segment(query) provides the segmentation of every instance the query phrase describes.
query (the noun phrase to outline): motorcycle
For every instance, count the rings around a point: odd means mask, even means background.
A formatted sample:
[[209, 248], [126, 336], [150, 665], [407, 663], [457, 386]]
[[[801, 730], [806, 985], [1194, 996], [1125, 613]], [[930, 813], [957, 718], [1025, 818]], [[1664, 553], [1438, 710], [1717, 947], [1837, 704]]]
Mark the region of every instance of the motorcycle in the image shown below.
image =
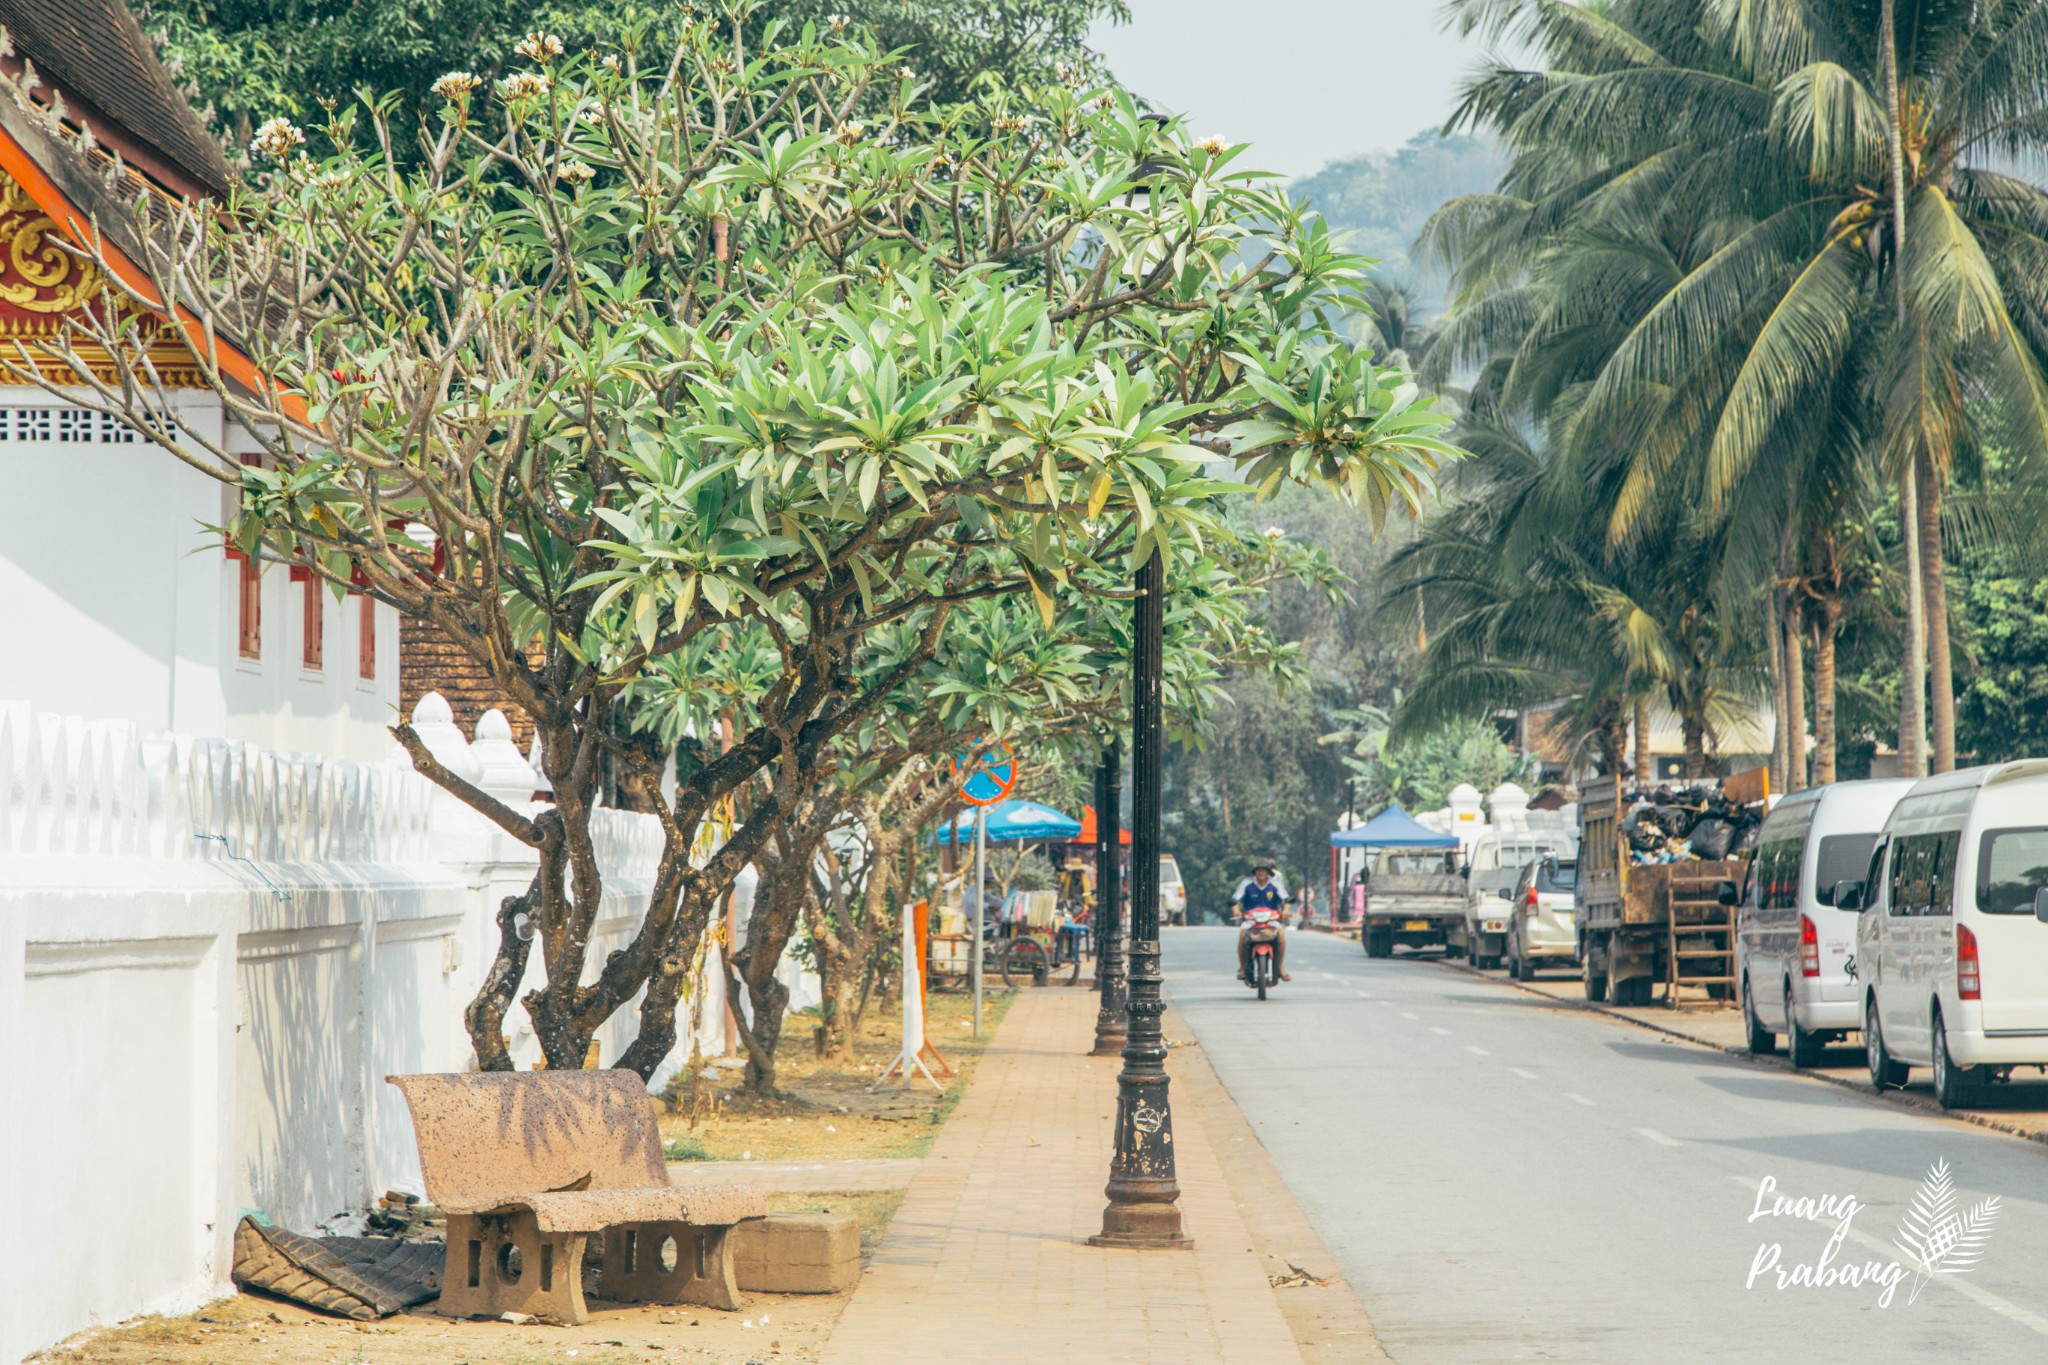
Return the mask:
[[1248, 936], [1248, 948], [1245, 978], [1247, 984], [1256, 990], [1259, 1001], [1266, 1000], [1269, 987], [1278, 983], [1278, 942], [1282, 929], [1281, 912], [1261, 907], [1248, 912], [1244, 915]]

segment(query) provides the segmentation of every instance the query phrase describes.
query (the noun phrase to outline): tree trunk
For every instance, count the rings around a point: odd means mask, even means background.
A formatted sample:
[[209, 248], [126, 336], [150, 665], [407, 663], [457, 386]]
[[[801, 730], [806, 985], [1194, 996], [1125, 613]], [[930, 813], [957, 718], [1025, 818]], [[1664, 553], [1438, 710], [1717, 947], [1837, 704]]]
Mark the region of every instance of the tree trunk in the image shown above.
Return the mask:
[[814, 938], [824, 1006], [824, 1054], [829, 1057], [842, 1059], [851, 1057], [859, 1013], [859, 1001], [862, 985], [862, 960], [841, 941], [828, 948]]
[[1900, 776], [1913, 777], [1926, 775], [1923, 706], [1925, 688], [1924, 613], [1919, 537], [1913, 529], [1919, 524], [1915, 472], [1910, 468], [1900, 481], [1899, 513], [1906, 567], [1905, 608], [1898, 751]]
[[1651, 706], [1648, 697], [1639, 697], [1634, 704], [1633, 715], [1633, 744], [1636, 781], [1640, 784], [1649, 783], [1654, 778], [1650, 731]]
[[1835, 782], [1837, 767], [1836, 704], [1836, 638], [1839, 628], [1841, 604], [1831, 596], [1822, 599], [1818, 606], [1813, 666], [1815, 752], [1814, 757], [1814, 783], [1818, 786]]
[[1804, 790], [1808, 784], [1806, 733], [1803, 633], [1800, 623], [1802, 612], [1796, 598], [1789, 595], [1783, 619], [1785, 695], [1787, 704], [1784, 728], [1787, 740], [1787, 792]]
[[1946, 603], [1944, 555], [1940, 528], [1941, 486], [1932, 460], [1925, 453], [1916, 466], [1920, 556], [1924, 594], [1932, 740], [1931, 771], [1938, 774], [1953, 771], [1956, 762], [1955, 739], [1956, 713]]
[[[1781, 586], [1773, 584], [1766, 608], [1771, 624], [1766, 636], [1773, 716], [1772, 747], [1769, 768], [1772, 791], [1781, 792], [1788, 790], [1789, 762], [1788, 708], [1785, 684], [1784, 640], [1781, 626], [1783, 614], [1784, 593]], [[1785, 571], [1782, 541], [1778, 577], [1782, 581]]]
[[1688, 713], [1682, 717], [1685, 771], [1687, 781], [1699, 781], [1709, 776], [1705, 747], [1705, 725], [1699, 716]]
[[1618, 775], [1622, 770], [1627, 750], [1627, 721], [1621, 716], [1618, 707], [1604, 711], [1604, 718], [1597, 727], [1597, 742], [1600, 754], [1598, 765], [1603, 774]]
[[[1920, 776], [1925, 774], [1924, 697], [1925, 629], [1920, 547], [1916, 484], [1919, 452], [1916, 444], [1899, 479], [1899, 516], [1906, 571], [1906, 626], [1903, 647], [1898, 751], [1901, 776]], [[1894, 281], [1896, 325], [1903, 331], [1909, 319], [1903, 262], [1906, 221], [1902, 94], [1899, 81], [1894, 0], [1882, 0], [1880, 11], [1880, 60], [1884, 71], [1892, 219], [1891, 267]]]

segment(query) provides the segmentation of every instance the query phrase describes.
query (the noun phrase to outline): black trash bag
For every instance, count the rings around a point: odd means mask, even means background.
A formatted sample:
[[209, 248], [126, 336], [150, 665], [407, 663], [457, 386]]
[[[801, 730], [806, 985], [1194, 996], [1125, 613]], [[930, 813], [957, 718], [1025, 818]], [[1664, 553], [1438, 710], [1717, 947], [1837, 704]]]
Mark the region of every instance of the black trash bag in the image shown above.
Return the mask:
[[1684, 836], [1690, 832], [1697, 817], [1696, 811], [1679, 805], [1672, 804], [1655, 807], [1655, 815], [1658, 825], [1673, 836]]
[[1693, 825], [1689, 837], [1689, 848], [1696, 857], [1705, 860], [1724, 860], [1735, 845], [1739, 830], [1733, 821], [1711, 815], [1702, 818]]

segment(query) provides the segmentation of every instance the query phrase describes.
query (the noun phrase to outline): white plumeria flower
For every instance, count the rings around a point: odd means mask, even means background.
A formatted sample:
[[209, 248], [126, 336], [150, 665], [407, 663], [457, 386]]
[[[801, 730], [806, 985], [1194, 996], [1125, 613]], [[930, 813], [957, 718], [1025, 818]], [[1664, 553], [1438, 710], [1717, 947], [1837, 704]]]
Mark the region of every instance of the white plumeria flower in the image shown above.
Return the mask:
[[499, 90], [500, 97], [508, 102], [516, 101], [546, 94], [550, 88], [550, 83], [545, 75], [532, 72], [519, 72], [507, 77], [500, 83]]
[[1219, 156], [1228, 150], [1229, 144], [1226, 139], [1219, 135], [1212, 135], [1203, 139], [1196, 144], [1198, 149], [1207, 153], [1212, 156]]
[[465, 70], [447, 72], [436, 80], [431, 87], [433, 93], [444, 100], [455, 101], [465, 98], [475, 91], [481, 84], [481, 79], [473, 73]]
[[280, 116], [268, 120], [259, 127], [250, 144], [251, 152], [269, 156], [281, 162], [287, 160], [292, 153], [304, 145], [305, 139], [303, 132], [287, 118]]
[[556, 35], [539, 30], [528, 33], [515, 48], [517, 54], [535, 61], [543, 61], [561, 55], [564, 50], [563, 43]]
[[579, 186], [587, 183], [595, 177], [595, 169], [580, 161], [571, 161], [562, 166], [557, 174], [559, 179], [573, 186]]

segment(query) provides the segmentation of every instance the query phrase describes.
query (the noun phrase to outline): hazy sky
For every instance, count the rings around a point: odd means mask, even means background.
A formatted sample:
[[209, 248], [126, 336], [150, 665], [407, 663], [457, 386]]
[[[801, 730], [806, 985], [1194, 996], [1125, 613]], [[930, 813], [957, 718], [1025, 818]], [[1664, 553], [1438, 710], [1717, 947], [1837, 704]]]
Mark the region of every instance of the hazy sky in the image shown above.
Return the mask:
[[1481, 49], [1442, 30], [1439, 5], [1433, 0], [1130, 0], [1132, 24], [1098, 27], [1094, 41], [1124, 84], [1167, 109], [1186, 114], [1196, 137], [1218, 134], [1253, 144], [1252, 164], [1293, 177], [1310, 174], [1327, 162], [1364, 151], [1393, 149], [1422, 129], [1439, 126], [1455, 104], [1457, 87], [1482, 56]]

